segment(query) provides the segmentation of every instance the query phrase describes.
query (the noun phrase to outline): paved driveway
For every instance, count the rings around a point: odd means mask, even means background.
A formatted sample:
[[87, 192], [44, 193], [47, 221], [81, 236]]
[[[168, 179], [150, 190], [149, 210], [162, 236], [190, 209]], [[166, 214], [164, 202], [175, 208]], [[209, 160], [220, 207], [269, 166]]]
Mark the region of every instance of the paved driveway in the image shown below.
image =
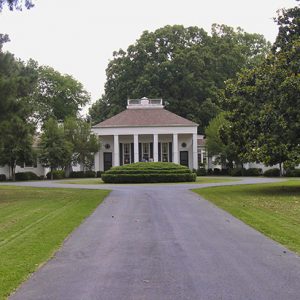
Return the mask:
[[[300, 257], [284, 248], [188, 190], [195, 185], [146, 185], [126, 186], [114, 186], [111, 194], [81, 226], [75, 230], [54, 258], [36, 272], [11, 298], [24, 300], [31, 299], [117, 299], [149, 299], [153, 300], [166, 299], [172, 300], [181, 299], [220, 299], [287, 300], [300, 298]], [[254, 183], [254, 179], [246, 179], [246, 183]], [[89, 188], [99, 188], [99, 186], [89, 186]], [[61, 187], [71, 187], [63, 185], [57, 185]]]

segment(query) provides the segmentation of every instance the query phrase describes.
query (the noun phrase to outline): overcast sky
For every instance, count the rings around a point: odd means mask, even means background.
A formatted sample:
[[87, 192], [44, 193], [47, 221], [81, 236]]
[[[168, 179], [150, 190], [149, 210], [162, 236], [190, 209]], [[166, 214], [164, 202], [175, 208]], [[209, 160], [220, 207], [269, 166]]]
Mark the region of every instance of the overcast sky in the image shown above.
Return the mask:
[[9, 34], [11, 42], [6, 44], [4, 48], [24, 60], [32, 58], [38, 61], [40, 65], [48, 65], [63, 73], [71, 74], [75, 78], [84, 84], [87, 91], [91, 93], [92, 101], [97, 100], [104, 91], [105, 75], [105, 70], [114, 50], [125, 49], [137, 39], [145, 29], [152, 31], [165, 25], [182, 24], [186, 26], [196, 26], [201, 27], [208, 31], [213, 23], [226, 24], [234, 27], [241, 26], [246, 32], [263, 34], [269, 41], [273, 42], [277, 33], [277, 28], [272, 19], [279, 8], [296, 6], [296, 1], [292, 0], [191, 0], [147, 0], [116, 0], [112, 1], [90, 0], [81, 1], [67, 0], [34, 0], [35, 7], [28, 11], [16, 12], [11, 12], [6, 9], [0, 15], [0, 32]]

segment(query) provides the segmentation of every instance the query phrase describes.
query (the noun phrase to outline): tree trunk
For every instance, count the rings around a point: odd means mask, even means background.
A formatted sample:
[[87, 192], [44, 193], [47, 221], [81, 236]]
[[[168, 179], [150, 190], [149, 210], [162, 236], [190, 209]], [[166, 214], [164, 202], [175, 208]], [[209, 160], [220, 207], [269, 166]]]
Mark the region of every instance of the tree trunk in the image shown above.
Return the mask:
[[15, 172], [16, 166], [16, 162], [14, 161], [11, 165], [12, 178], [12, 182], [13, 180], [15, 183], [16, 178], [15, 180]]
[[51, 172], [50, 170], [51, 174], [51, 180], [53, 180], [53, 168], [52, 167], [50, 168]]
[[283, 175], [282, 162], [280, 162], [279, 165], [280, 173], [280, 177], [284, 176]]

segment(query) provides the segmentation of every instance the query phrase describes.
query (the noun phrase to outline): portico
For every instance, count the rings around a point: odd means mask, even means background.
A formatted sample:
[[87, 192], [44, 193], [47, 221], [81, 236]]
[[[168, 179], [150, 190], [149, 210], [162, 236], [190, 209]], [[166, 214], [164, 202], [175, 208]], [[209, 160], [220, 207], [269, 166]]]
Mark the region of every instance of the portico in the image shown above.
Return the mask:
[[126, 110], [115, 116], [98, 124], [92, 128], [93, 132], [98, 135], [101, 142], [101, 148], [95, 157], [95, 170], [103, 171], [111, 167], [140, 161], [169, 162], [180, 163], [186, 165], [192, 169], [198, 167], [197, 138], [197, 124], [174, 114], [164, 109], [162, 103], [162, 99], [144, 99], [128, 100], [128, 105]]

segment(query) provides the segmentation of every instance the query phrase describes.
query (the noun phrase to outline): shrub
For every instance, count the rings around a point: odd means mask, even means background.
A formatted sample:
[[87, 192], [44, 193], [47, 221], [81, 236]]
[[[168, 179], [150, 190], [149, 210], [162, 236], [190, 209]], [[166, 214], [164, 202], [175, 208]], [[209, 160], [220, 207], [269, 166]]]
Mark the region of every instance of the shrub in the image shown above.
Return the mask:
[[294, 169], [292, 170], [287, 170], [285, 174], [285, 176], [290, 177], [300, 177], [300, 169]]
[[213, 171], [213, 175], [220, 175], [221, 174], [221, 170], [217, 168], [214, 168]]
[[[61, 179], [65, 178], [65, 171], [63, 170], [54, 170], [53, 173], [53, 179]], [[51, 179], [51, 172], [48, 172], [46, 176], [48, 178], [46, 179]]]
[[205, 168], [198, 168], [196, 172], [197, 176], [206, 176], [207, 173]]
[[21, 181], [34, 180], [38, 180], [40, 179], [39, 176], [32, 172], [19, 172], [15, 174], [15, 177], [16, 181]]
[[84, 174], [85, 178], [95, 178], [96, 176], [96, 172], [94, 171], [89, 170], [91, 171], [86, 171]]
[[230, 169], [229, 174], [229, 175], [234, 176], [243, 176], [244, 172], [244, 169], [242, 168], [232, 168], [234, 169]]
[[73, 171], [71, 172], [69, 177], [72, 178], [95, 178], [96, 176], [96, 172], [92, 171], [85, 171], [87, 172], [81, 171]]
[[107, 171], [101, 174], [102, 180], [107, 183], [138, 183], [171, 182], [179, 182], [196, 181], [196, 174], [186, 167], [172, 163], [150, 162], [148, 163], [136, 163], [119, 167], [114, 167]]
[[224, 169], [226, 168], [220, 170], [220, 174], [218, 175], [224, 175], [222, 176], [226, 175], [229, 175], [229, 169]]
[[101, 176], [103, 172], [101, 171], [97, 171], [96, 173], [96, 177], [99, 178], [101, 178]]
[[84, 172], [82, 171], [74, 171], [70, 172], [69, 178], [70, 177], [71, 178], [84, 178]]
[[263, 174], [263, 176], [268, 177], [276, 177], [280, 176], [280, 169], [276, 168], [271, 168], [273, 169], [266, 170]]
[[258, 168], [248, 168], [250, 169], [245, 169], [244, 172], [244, 176], [258, 176], [262, 175], [262, 169]]
[[6, 181], [6, 175], [4, 174], [0, 174], [0, 181]]

